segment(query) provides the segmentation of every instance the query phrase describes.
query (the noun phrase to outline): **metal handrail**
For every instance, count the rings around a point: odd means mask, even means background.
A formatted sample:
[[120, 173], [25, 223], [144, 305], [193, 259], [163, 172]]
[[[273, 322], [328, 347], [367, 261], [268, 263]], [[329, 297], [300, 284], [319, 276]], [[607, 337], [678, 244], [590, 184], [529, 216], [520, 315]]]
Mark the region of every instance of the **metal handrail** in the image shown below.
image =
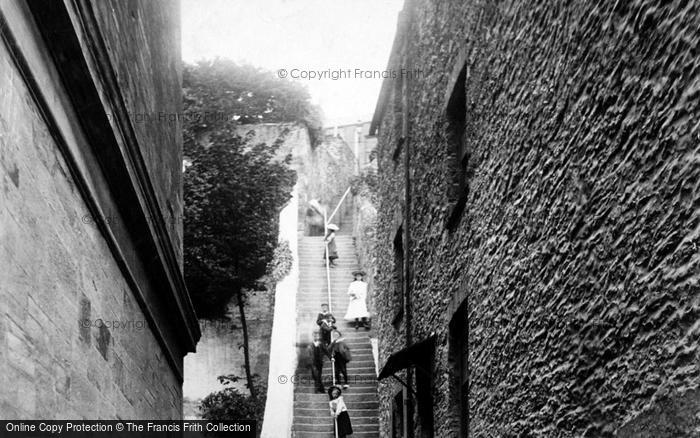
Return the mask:
[[348, 187], [338, 204], [329, 218], [328, 218], [326, 223], [330, 223], [330, 222], [335, 214], [336, 214], [340, 206], [347, 196], [351, 189], [351, 187]]
[[[347, 189], [330, 216], [329, 218], [324, 207], [324, 231], [325, 261], [328, 295], [328, 304], [329, 312], [332, 312], [332, 300], [330, 276], [330, 266], [328, 246], [328, 242], [325, 240], [328, 233], [328, 225], [344, 201], [351, 189], [351, 186]], [[335, 372], [335, 361], [332, 354], [331, 359], [332, 382], [334, 387], [336, 385]], [[334, 414], [334, 420], [335, 438], [338, 438], [338, 432], [337, 419]]]
[[[330, 278], [330, 270], [329, 259], [328, 242], [326, 241], [326, 237], [328, 233], [328, 225], [329, 223], [326, 216], [326, 211], [324, 208], [324, 244], [325, 250], [324, 254], [327, 280], [328, 304], [329, 312], [332, 313], [331, 287]], [[335, 375], [335, 362], [334, 357], [335, 356], [331, 355], [331, 371], [333, 386], [337, 385], [336, 384]], [[334, 428], [335, 438], [338, 438], [338, 434], [337, 419], [334, 412]]]

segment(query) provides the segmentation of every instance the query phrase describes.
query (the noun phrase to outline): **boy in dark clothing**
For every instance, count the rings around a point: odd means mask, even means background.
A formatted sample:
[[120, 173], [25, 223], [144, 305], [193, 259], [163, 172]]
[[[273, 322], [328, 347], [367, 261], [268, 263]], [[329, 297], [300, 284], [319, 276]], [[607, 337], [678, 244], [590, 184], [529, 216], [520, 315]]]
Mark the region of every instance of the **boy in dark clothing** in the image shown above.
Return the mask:
[[331, 342], [331, 333], [336, 327], [335, 325], [336, 321], [335, 317], [329, 312], [328, 304], [322, 304], [322, 311], [318, 314], [316, 322], [319, 326], [321, 330], [321, 337], [322, 341], [325, 345], [329, 345]]
[[322, 381], [323, 355], [330, 357], [330, 354], [328, 350], [320, 341], [320, 334], [314, 332], [314, 339], [313, 343], [309, 345], [308, 350], [311, 371], [317, 393], [324, 393], [325, 391]]
[[350, 349], [344, 341], [340, 332], [335, 329], [332, 334], [333, 339], [328, 349], [331, 355], [331, 359], [334, 363], [335, 371], [335, 379], [337, 384], [340, 385], [341, 381], [341, 375], [343, 378], [343, 389], [348, 389], [347, 363], [351, 361], [351, 356]]

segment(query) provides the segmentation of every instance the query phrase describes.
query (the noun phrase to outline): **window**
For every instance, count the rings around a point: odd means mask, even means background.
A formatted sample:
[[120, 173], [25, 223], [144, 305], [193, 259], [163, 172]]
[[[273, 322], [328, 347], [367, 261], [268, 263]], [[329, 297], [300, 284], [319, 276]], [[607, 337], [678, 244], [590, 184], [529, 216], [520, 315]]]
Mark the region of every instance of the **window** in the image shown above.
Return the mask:
[[433, 354], [432, 352], [421, 359], [416, 367], [416, 384], [417, 410], [420, 423], [419, 426], [420, 438], [434, 438], [433, 395], [433, 371], [432, 367], [433, 361]]
[[392, 158], [394, 162], [394, 167], [396, 167], [399, 161], [407, 133], [406, 91], [403, 75], [399, 75], [395, 80], [394, 84], [393, 93], [394, 130], [396, 133], [397, 139]]
[[459, 417], [460, 433], [459, 437], [464, 438], [468, 436], [469, 415], [468, 408], [468, 327], [467, 319], [466, 298], [455, 313], [450, 324], [450, 359], [452, 370], [452, 377], [453, 381], [450, 387], [456, 389], [455, 393], [451, 397], [454, 408], [454, 414]]
[[394, 292], [394, 301], [395, 305], [394, 310], [394, 317], [392, 323], [395, 327], [399, 324], [403, 317], [404, 299], [404, 258], [403, 235], [402, 227], [399, 227], [396, 233], [393, 244], [394, 248], [394, 270], [393, 274]]
[[404, 438], [404, 412], [403, 389], [397, 393], [393, 399], [392, 404], [392, 431], [391, 438]]
[[468, 176], [469, 154], [466, 142], [466, 125], [467, 113], [466, 86], [467, 66], [463, 62], [457, 73], [453, 73], [453, 84], [447, 102], [446, 113], [448, 124], [447, 137], [452, 156], [453, 182], [449, 190], [448, 198], [452, 205], [452, 210], [447, 223], [448, 228], [454, 229], [460, 220], [467, 200], [469, 189]]

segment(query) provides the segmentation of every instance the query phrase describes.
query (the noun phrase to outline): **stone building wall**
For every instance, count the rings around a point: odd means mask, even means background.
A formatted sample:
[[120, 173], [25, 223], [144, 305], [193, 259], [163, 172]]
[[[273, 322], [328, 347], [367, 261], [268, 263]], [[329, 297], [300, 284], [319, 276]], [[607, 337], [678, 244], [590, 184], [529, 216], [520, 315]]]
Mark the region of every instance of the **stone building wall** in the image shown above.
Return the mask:
[[[181, 89], [175, 89], [172, 84], [182, 84], [180, 21], [180, 9], [179, 0], [167, 0], [126, 2], [119, 0], [91, 0], [101, 31], [125, 101], [147, 170], [151, 176], [161, 212], [176, 247], [178, 260], [182, 265], [182, 253], [181, 249], [183, 220], [181, 212], [183, 208], [182, 181], [182, 123], [184, 117], [205, 117], [198, 114], [183, 114], [182, 107]], [[153, 147], [153, 145], [168, 144], [168, 148]]]
[[[509, 436], [572, 437], [576, 436], [661, 437], [695, 436], [699, 431], [700, 250], [700, 134], [698, 107], [700, 15], [695, 4], [636, 2], [424, 2], [407, 0], [390, 65], [422, 71], [418, 78], [385, 81], [374, 123], [379, 129], [380, 194], [375, 285], [381, 367], [390, 355], [405, 346], [405, 319], [393, 327], [393, 235], [402, 223], [408, 233], [407, 250], [413, 342], [436, 335], [432, 391], [435, 437], [454, 436], [458, 427], [448, 329], [456, 305], [467, 299], [470, 437]], [[457, 170], [455, 124], [448, 122], [448, 100], [464, 66], [465, 101], [463, 142], [467, 150], [468, 195], [464, 211], [449, 227]], [[389, 378], [380, 385], [382, 433], [389, 436], [391, 399], [401, 386]], [[408, 200], [405, 196], [405, 153], [409, 150], [410, 186]], [[416, 437], [424, 432], [416, 415]]]
[[326, 136], [331, 136], [343, 139], [353, 152], [355, 162], [360, 170], [365, 168], [372, 160], [372, 155], [377, 143], [377, 138], [373, 135], [369, 135], [369, 130], [371, 125], [371, 121], [359, 121], [356, 123], [336, 126], [324, 127], [324, 132]]
[[[110, 63], [95, 63], [93, 48], [87, 43], [110, 35], [111, 30], [79, 27], [73, 20], [114, 19], [113, 13], [87, 1], [74, 3], [9, 1], [0, 3], [0, 352], [0, 412], [5, 419], [180, 419], [182, 412], [182, 355], [193, 348], [199, 333], [177, 261], [183, 247], [180, 235], [171, 228], [153, 229], [166, 223], [159, 207], [171, 208], [173, 217], [180, 215], [179, 183], [166, 176], [181, 171], [179, 129], [155, 124], [143, 128], [143, 136], [127, 137], [128, 117], [109, 125], [109, 115], [126, 115], [125, 108], [116, 106], [121, 93], [129, 94], [145, 75], [162, 84], [165, 93], [147, 98], [134, 91], [138, 104], [180, 106], [179, 64], [164, 66], [153, 60], [152, 70], [131, 69], [132, 81], [100, 94], [114, 84], [109, 82]], [[117, 57], [140, 56], [145, 49], [179, 60], [177, 3], [154, 2], [171, 9], [166, 19], [153, 26], [154, 12], [132, 4], [138, 15], [127, 20], [116, 16], [121, 35], [140, 35], [145, 39]], [[133, 155], [130, 162], [115, 158], [120, 147], [141, 148], [163, 158], [158, 168], [141, 167], [146, 173], [134, 172], [142, 162]], [[133, 179], [125, 176], [130, 168]]]
[[377, 208], [372, 201], [372, 197], [365, 191], [360, 191], [353, 198], [353, 234], [355, 241], [359, 265], [366, 273], [365, 280], [368, 284], [368, 294], [366, 299], [368, 308], [371, 315], [375, 314], [374, 295], [374, 276], [376, 268], [376, 254], [375, 246], [377, 239], [376, 231], [377, 227]]

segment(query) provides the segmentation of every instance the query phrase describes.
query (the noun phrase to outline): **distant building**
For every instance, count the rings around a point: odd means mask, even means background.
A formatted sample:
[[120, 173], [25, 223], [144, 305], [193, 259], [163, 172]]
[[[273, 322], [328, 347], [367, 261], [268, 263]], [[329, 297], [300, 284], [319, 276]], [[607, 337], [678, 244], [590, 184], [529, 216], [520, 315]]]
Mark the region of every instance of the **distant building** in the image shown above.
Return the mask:
[[118, 0], [59, 1], [9, 0], [0, 2], [0, 413], [3, 419], [179, 419], [182, 415], [183, 356], [194, 349], [200, 333], [182, 275], [182, 175], [180, 15], [178, 1], [125, 2]]
[[697, 51], [700, 16], [688, 13], [685, 3], [665, 3], [656, 7], [609, 2], [425, 2], [406, 0], [388, 68], [423, 71], [420, 77], [385, 79], [370, 132], [378, 135], [379, 194], [374, 297], [379, 342], [381, 437], [666, 437], [695, 436], [700, 428], [700, 360], [700, 209], [699, 117]]
[[363, 169], [374, 159], [372, 154], [376, 147], [377, 141], [376, 136], [370, 134], [370, 121], [362, 122], [358, 121], [357, 123], [334, 126], [324, 128], [324, 132], [326, 136], [331, 136], [341, 138], [346, 142], [353, 152], [355, 156], [355, 163], [357, 171]]

